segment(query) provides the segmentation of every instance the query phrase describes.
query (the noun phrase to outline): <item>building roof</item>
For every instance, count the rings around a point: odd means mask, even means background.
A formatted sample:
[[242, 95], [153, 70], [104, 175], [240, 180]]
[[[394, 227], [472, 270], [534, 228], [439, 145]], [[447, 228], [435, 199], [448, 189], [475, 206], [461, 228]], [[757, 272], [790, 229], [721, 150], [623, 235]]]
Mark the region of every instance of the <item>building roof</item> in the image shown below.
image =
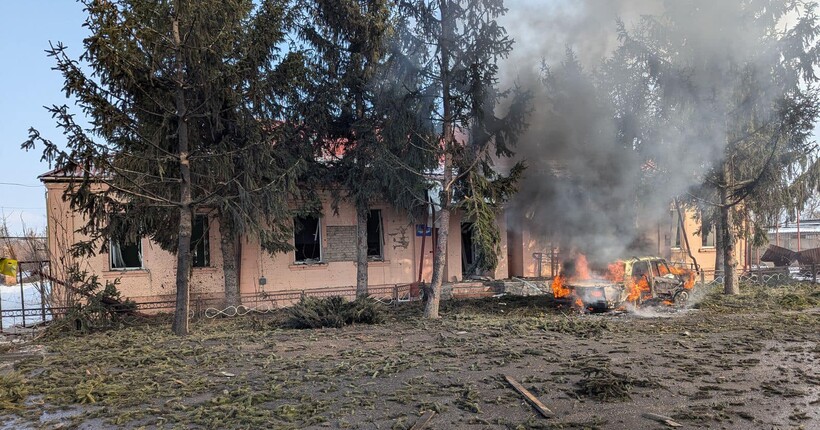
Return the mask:
[[[806, 233], [820, 233], [820, 220], [816, 219], [810, 219], [804, 220], [800, 219], [799, 231], [801, 234]], [[796, 234], [798, 231], [798, 227], [796, 222], [787, 222], [777, 227], [769, 228], [768, 233], [772, 235], [777, 234]]]

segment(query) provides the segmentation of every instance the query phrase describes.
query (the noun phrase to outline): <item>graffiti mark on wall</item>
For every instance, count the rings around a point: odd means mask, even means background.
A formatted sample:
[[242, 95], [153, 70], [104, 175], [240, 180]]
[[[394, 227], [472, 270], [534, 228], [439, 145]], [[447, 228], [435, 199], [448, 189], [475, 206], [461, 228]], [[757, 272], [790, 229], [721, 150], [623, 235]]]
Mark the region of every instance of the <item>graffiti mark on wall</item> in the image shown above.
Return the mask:
[[408, 227], [400, 226], [397, 231], [387, 234], [392, 238], [393, 246], [394, 250], [398, 248], [407, 249], [410, 243], [407, 234]]

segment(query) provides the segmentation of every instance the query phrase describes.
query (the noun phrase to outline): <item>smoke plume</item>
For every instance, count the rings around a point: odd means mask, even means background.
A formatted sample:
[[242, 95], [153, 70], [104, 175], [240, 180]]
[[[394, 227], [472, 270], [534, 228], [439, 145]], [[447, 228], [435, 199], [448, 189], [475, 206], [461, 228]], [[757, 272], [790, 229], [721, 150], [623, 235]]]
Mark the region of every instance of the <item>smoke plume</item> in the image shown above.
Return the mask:
[[[656, 254], [671, 238], [676, 217], [670, 210], [672, 199], [701, 184], [706, 173], [721, 159], [727, 138], [723, 113], [737, 91], [737, 66], [765, 75], [773, 59], [766, 56], [767, 46], [760, 46], [764, 29], [774, 27], [764, 19], [752, 22], [738, 1], [593, 0], [548, 2], [533, 0], [506, 3], [510, 10], [501, 23], [516, 42], [512, 55], [502, 65], [502, 85], [517, 85], [533, 92], [534, 109], [529, 128], [520, 140], [517, 153], [529, 166], [511, 211], [531, 232], [587, 254], [595, 264], [639, 254]], [[651, 22], [665, 24], [662, 43], [686, 48], [674, 54], [678, 63], [689, 65], [677, 74], [669, 73], [661, 91], [647, 93], [641, 82], [649, 72], [635, 63], [617, 61], [624, 43], [618, 36], [619, 21], [629, 33], [651, 32]], [[671, 91], [685, 94], [688, 106], [671, 108], [663, 104]], [[777, 97], [777, 90], [764, 84], [759, 93], [760, 99]], [[772, 17], [775, 23], [783, 24], [783, 17]], [[663, 120], [656, 119], [661, 111]]]

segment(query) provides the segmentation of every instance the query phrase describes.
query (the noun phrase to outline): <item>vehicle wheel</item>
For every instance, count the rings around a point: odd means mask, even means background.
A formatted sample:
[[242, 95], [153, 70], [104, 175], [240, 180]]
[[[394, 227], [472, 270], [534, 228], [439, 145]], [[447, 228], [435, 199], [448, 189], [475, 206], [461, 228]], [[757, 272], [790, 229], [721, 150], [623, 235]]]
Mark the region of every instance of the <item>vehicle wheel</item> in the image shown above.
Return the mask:
[[688, 302], [689, 298], [689, 292], [685, 290], [682, 290], [675, 294], [673, 298], [674, 303], [679, 306], [683, 306], [684, 305]]

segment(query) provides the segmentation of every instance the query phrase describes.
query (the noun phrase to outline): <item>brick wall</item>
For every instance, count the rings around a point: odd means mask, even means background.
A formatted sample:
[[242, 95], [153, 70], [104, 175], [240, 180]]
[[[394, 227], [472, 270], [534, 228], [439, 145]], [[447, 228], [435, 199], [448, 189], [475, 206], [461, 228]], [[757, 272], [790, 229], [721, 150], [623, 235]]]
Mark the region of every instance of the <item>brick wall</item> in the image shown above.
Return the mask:
[[356, 246], [357, 226], [327, 226], [327, 239], [326, 262], [356, 261]]

